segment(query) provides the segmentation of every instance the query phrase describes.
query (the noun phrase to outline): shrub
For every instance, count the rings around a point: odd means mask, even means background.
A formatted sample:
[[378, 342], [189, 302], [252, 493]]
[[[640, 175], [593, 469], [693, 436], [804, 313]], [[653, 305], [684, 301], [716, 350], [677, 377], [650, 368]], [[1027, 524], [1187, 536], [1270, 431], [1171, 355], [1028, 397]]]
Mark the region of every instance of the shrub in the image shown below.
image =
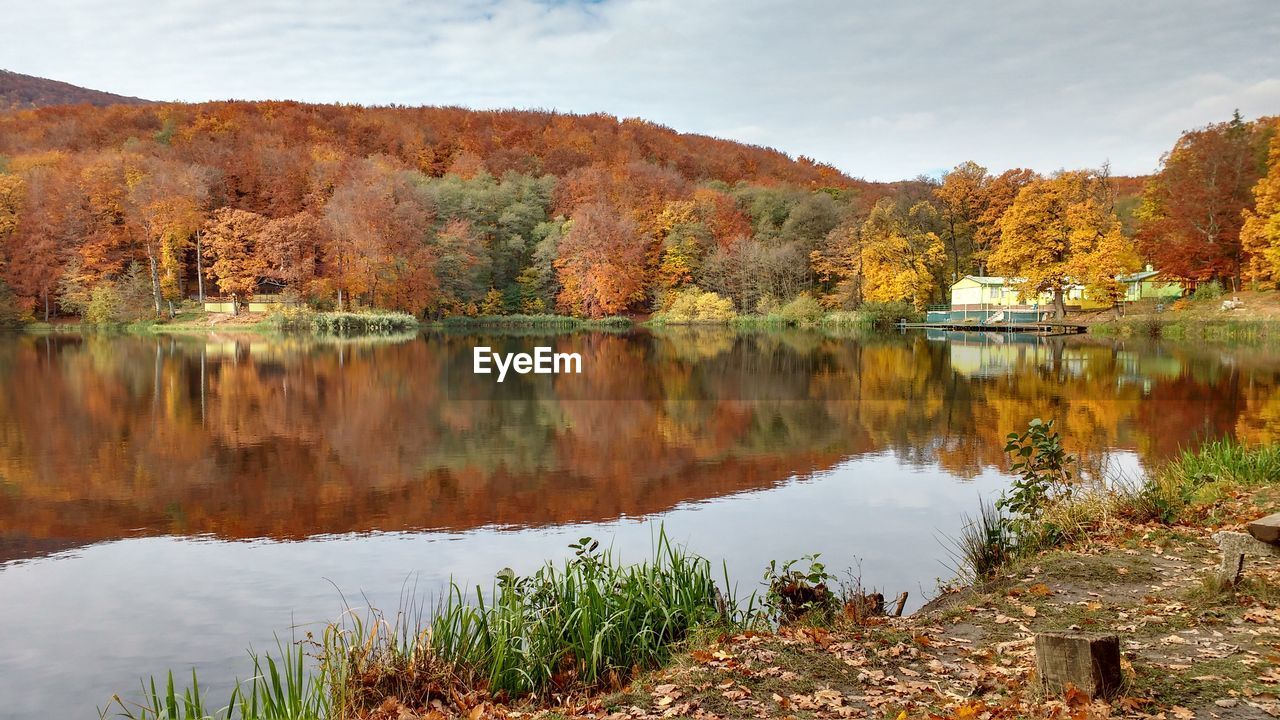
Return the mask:
[[94, 287], [90, 294], [90, 299], [84, 311], [84, 321], [91, 324], [100, 325], [118, 323], [122, 321], [123, 304], [120, 292], [115, 282], [105, 281]]
[[756, 308], [756, 313], [762, 316], [767, 316], [776, 314], [781, 308], [781, 304], [779, 300], [771, 294], [765, 294], [757, 301]]
[[1224, 294], [1224, 289], [1221, 283], [1217, 280], [1212, 280], [1208, 282], [1198, 284], [1192, 295], [1192, 299], [1197, 301], [1214, 300], [1221, 298]]
[[499, 315], [504, 313], [506, 309], [505, 297], [502, 292], [496, 289], [490, 289], [482, 301], [479, 309], [480, 315]]
[[304, 304], [287, 305], [280, 309], [272, 312], [267, 321], [280, 330], [310, 330], [317, 313]]
[[18, 327], [28, 318], [20, 306], [14, 293], [8, 284], [0, 279], [0, 327]]
[[696, 319], [701, 322], [719, 322], [724, 323], [732, 321], [736, 316], [732, 301], [713, 292], [705, 292], [698, 295], [695, 304]]
[[713, 292], [704, 292], [695, 287], [689, 287], [675, 293], [667, 299], [669, 303], [666, 310], [655, 315], [654, 319], [658, 324], [717, 323], [731, 323], [737, 316], [731, 301]]
[[777, 314], [786, 322], [799, 325], [809, 325], [817, 323], [823, 317], [823, 309], [818, 301], [807, 293], [802, 293], [780, 308]]
[[920, 319], [920, 314], [911, 303], [903, 301], [894, 301], [890, 302], [866, 302], [858, 310], [867, 320], [871, 324], [878, 327], [886, 327], [894, 325], [900, 321], [914, 322]]
[[1134, 327], [1139, 335], [1154, 338], [1160, 338], [1164, 333], [1166, 324], [1163, 320], [1153, 317], [1147, 317], [1139, 320], [1135, 322]]

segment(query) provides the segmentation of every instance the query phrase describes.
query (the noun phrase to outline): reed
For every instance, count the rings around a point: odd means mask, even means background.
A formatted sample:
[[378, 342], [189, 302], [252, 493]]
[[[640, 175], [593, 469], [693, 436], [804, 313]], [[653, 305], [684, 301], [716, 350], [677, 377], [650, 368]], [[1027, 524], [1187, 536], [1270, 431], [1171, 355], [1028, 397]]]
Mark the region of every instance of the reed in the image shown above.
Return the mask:
[[694, 627], [732, 621], [733, 609], [717, 604], [718, 592], [709, 562], [674, 545], [660, 531], [653, 560], [636, 565], [623, 565], [587, 537], [574, 546], [575, 556], [560, 567], [548, 564], [527, 579], [504, 573], [487, 599], [478, 586], [472, 599], [455, 585], [431, 622], [429, 636], [434, 656], [448, 661], [459, 676], [513, 697], [540, 693], [552, 687], [618, 685], [635, 669], [658, 666]]
[[1015, 542], [1006, 519], [993, 503], [981, 502], [979, 514], [975, 517], [964, 516], [963, 524], [958, 537], [950, 540], [948, 550], [954, 564], [951, 568], [959, 579], [968, 585], [977, 585], [993, 577], [1013, 558], [1016, 551]]
[[1157, 479], [1170, 484], [1200, 486], [1210, 482], [1224, 482], [1242, 485], [1272, 484], [1280, 481], [1280, 445], [1250, 446], [1228, 439], [1206, 442], [1195, 450], [1185, 450], [1176, 458], [1162, 467], [1157, 475]]

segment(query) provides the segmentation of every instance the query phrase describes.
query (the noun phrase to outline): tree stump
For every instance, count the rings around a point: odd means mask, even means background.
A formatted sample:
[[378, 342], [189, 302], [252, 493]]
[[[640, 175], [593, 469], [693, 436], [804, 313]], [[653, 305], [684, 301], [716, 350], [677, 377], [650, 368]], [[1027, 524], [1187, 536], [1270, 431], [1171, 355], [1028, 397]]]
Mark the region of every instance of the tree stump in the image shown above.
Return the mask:
[[1122, 684], [1119, 638], [1112, 634], [1069, 632], [1037, 634], [1035, 640], [1037, 673], [1044, 688], [1048, 693], [1063, 694], [1070, 685], [1094, 698], [1106, 698], [1118, 693]]

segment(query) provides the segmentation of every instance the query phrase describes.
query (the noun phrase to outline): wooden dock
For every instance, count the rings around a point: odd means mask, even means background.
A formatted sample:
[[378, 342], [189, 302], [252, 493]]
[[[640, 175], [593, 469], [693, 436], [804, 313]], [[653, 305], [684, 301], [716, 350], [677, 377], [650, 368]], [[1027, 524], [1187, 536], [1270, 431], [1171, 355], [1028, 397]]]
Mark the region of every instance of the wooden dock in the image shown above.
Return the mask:
[[1049, 336], [1081, 334], [1087, 332], [1087, 326], [1075, 323], [1048, 321], [1036, 321], [1032, 322], [945, 322], [901, 323], [900, 327], [911, 329], [937, 329], [957, 331], [1023, 333]]

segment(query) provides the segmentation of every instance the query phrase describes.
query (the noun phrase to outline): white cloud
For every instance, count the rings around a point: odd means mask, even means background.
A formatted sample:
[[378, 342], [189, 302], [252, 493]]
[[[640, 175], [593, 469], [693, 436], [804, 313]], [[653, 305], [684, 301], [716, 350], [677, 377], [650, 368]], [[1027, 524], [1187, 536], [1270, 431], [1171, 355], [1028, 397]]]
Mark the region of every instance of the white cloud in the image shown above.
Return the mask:
[[1111, 162], [1116, 173], [1148, 173], [1181, 130], [1226, 118], [1237, 106], [1248, 116], [1280, 112], [1280, 2], [1257, 0], [1218, 5], [1188, 1], [1086, 2], [856, 3], [840, 0], [775, 3], [720, 0], [607, 0], [596, 3], [524, 0], [259, 2], [255, 0], [204, 0], [158, 6], [138, 0], [48, 0], [8, 7], [0, 67], [111, 91], [159, 99], [292, 98], [311, 101], [550, 108], [643, 117], [685, 131], [721, 135], [831, 162], [849, 173], [876, 179], [898, 179], [972, 159], [997, 170], [1019, 165], [1044, 170]]

